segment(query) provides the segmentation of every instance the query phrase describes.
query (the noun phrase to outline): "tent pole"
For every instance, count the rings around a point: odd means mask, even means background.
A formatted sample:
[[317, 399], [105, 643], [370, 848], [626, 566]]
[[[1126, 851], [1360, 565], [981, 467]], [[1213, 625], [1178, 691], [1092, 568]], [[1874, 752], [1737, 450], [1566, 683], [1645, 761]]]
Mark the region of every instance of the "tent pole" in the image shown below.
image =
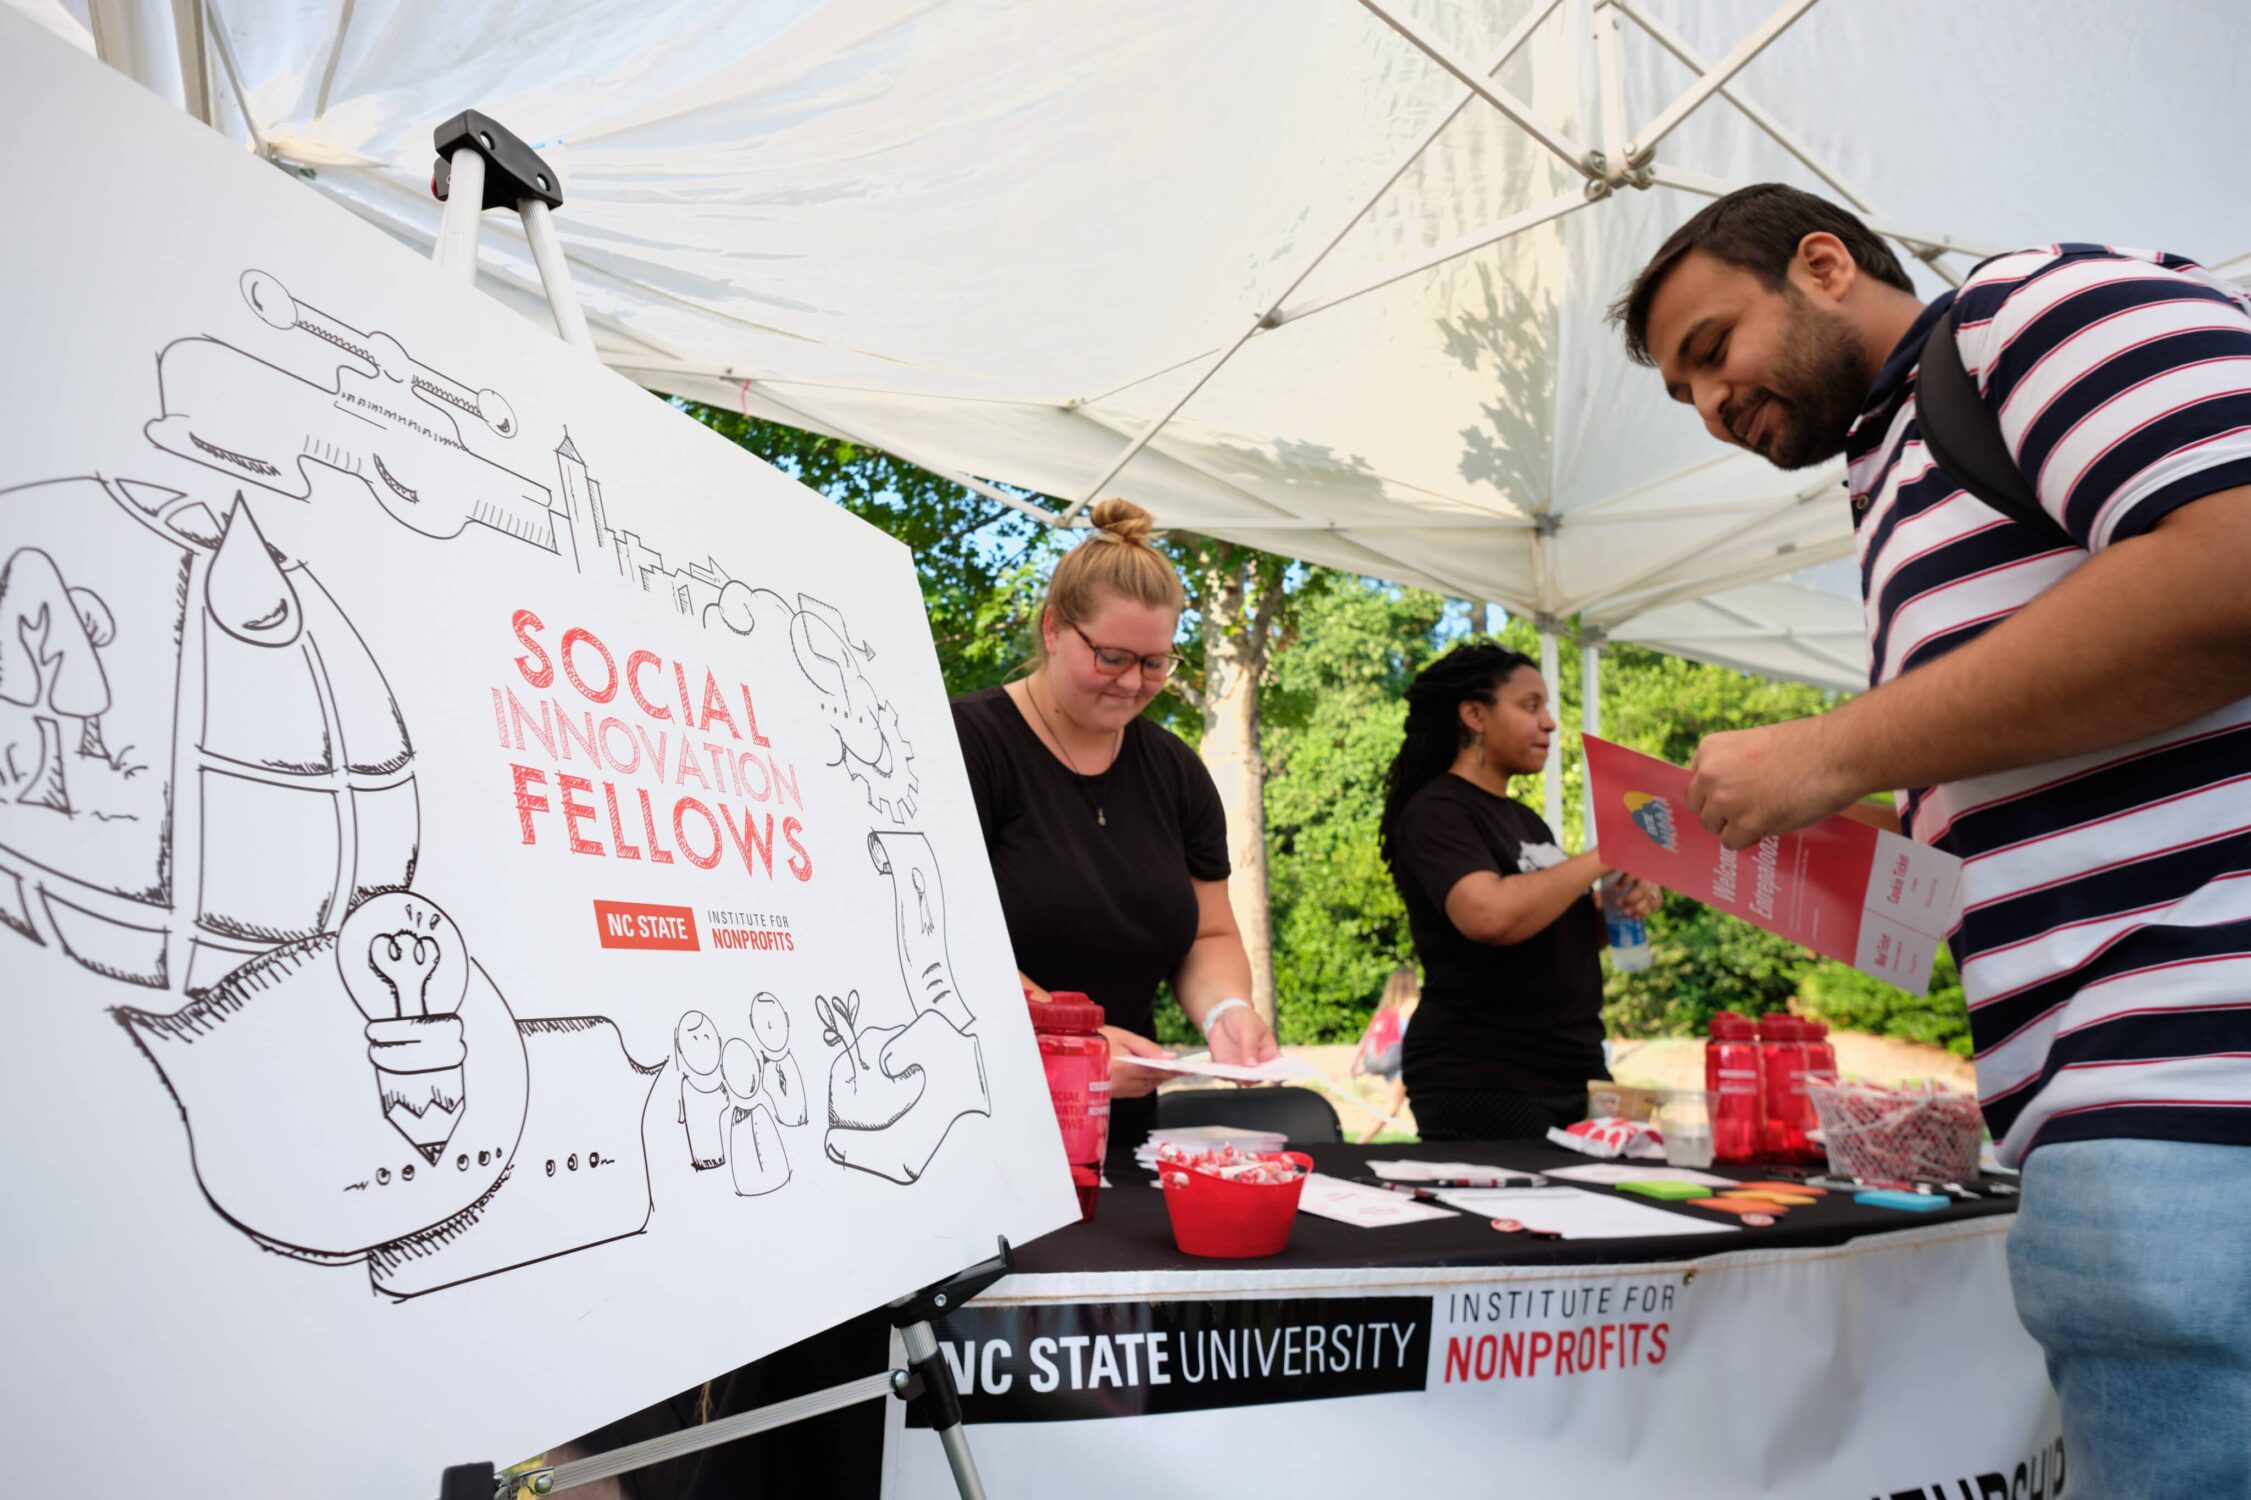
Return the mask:
[[1755, 58], [1818, 1], [1814, 0], [1786, 0], [1722, 59], [1707, 70], [1626, 145], [1626, 159], [1615, 165], [1622, 172], [1649, 164], [1662, 140]]
[[[1580, 633], [1581, 661], [1582, 734], [1598, 736], [1602, 733], [1600, 690], [1600, 663], [1606, 637], [1601, 628], [1582, 624]], [[1596, 824], [1592, 779], [1589, 775], [1585, 780], [1585, 797], [1583, 841], [1590, 847], [1594, 845]]]
[[1597, 84], [1602, 135], [1602, 149], [1606, 166], [1621, 166], [1625, 159], [1626, 132], [1620, 59], [1621, 29], [1614, 0], [1597, 0], [1593, 16], [1597, 66]]
[[[1163, 415], [1146, 425], [1093, 484], [1060, 514], [1067, 523], [1096, 498], [1177, 413], [1257, 333], [1273, 325], [1285, 302], [1412, 166], [1435, 139], [1468, 104], [1466, 96], [1421, 135], [1352, 214], [1303, 265], [1271, 303], [1249, 322]], [[1498, 71], [1561, 0], [1547, 0], [1514, 29], [1488, 71]], [[1463, 78], [1473, 91], [1482, 88], [1481, 79]]]
[[[1551, 746], [1543, 771], [1545, 819], [1559, 840], [1562, 835], [1562, 807], [1561, 758], [1556, 747]], [[1548, 684], [1551, 702], [1555, 700], [1559, 674], [1556, 622], [1554, 616], [1542, 614], [1537, 620], [1539, 639], [1541, 671]]]
[[1525, 102], [1505, 88], [1488, 80], [1453, 54], [1443, 44], [1409, 20], [1393, 14], [1388, 7], [1392, 0], [1359, 0], [1362, 6], [1524, 131], [1582, 176], [1594, 180], [1598, 175], [1590, 164], [1588, 151], [1576, 141], [1542, 122]]
[[[1901, 241], [1915, 251], [1952, 252], [1985, 258], [2003, 252], [2003, 248], [1907, 226], [1883, 215], [1863, 211], [1860, 216], [1870, 229]], [[1713, 198], [1723, 197], [1737, 190], [1742, 184], [1705, 174], [1657, 164], [1650, 168], [1654, 184]]]
[[1277, 311], [1259, 331], [1294, 322], [1496, 244], [1597, 202], [1581, 192], [1564, 195], [1484, 226], [1437, 247], [1404, 264], [1397, 265], [1352, 288], [1309, 302]]
[[[1786, 498], [1751, 514], [1746, 519], [1699, 544], [1698, 556], [1706, 557], [1807, 505], [1817, 503], [1832, 491], [1840, 476], [1831, 474], [1794, 492]], [[1564, 612], [1576, 613], [1626, 594], [1677, 566], [1681, 560], [1676, 558], [1658, 562], [1601, 591], [1568, 601], [1562, 607]]]

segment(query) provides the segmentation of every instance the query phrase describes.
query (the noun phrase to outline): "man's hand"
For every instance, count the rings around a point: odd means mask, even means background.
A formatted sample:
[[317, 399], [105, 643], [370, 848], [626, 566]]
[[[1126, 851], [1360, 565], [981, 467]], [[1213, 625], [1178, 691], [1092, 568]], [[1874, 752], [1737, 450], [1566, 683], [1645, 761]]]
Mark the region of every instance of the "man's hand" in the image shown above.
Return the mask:
[[1743, 849], [1768, 836], [1803, 828], [1845, 808], [1859, 798], [1862, 789], [1846, 783], [1825, 746], [1825, 727], [1822, 719], [1812, 718], [1706, 736], [1689, 763], [1688, 809], [1730, 849]]

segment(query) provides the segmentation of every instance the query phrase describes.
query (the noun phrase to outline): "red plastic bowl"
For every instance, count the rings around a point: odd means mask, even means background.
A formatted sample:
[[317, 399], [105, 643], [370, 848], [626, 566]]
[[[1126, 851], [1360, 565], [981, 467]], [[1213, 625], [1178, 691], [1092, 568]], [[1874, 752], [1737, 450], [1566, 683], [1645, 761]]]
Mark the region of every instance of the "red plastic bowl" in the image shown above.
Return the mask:
[[[1160, 1178], [1176, 1244], [1183, 1253], [1206, 1258], [1253, 1258], [1277, 1254], [1287, 1246], [1306, 1178], [1302, 1173], [1285, 1184], [1262, 1184], [1234, 1181], [1194, 1171], [1165, 1169]], [[1267, 1154], [1258, 1159], [1291, 1161], [1310, 1172], [1313, 1160], [1302, 1152]]]

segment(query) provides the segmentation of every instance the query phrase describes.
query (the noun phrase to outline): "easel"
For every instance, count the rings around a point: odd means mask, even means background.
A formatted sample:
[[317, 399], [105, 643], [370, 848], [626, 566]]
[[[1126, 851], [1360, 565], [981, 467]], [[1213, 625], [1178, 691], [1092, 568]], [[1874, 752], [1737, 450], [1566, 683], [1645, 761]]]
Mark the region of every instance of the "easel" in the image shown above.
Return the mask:
[[[958, 1393], [930, 1324], [1008, 1274], [1014, 1263], [1006, 1237], [1000, 1237], [996, 1256], [887, 1306], [889, 1320], [900, 1335], [907, 1365], [807, 1395], [552, 1467], [503, 1475], [490, 1461], [452, 1466], [442, 1476], [439, 1500], [504, 1500], [521, 1490], [548, 1495], [887, 1395], [925, 1402], [963, 1500], [986, 1500], [965, 1436]], [[561, 338], [592, 357], [597, 354], [549, 213], [563, 202], [559, 176], [525, 143], [487, 116], [469, 110], [440, 126], [433, 135], [438, 157], [431, 187], [446, 205], [433, 251], [433, 262], [465, 285], [474, 285], [482, 212], [497, 207], [519, 214]]]

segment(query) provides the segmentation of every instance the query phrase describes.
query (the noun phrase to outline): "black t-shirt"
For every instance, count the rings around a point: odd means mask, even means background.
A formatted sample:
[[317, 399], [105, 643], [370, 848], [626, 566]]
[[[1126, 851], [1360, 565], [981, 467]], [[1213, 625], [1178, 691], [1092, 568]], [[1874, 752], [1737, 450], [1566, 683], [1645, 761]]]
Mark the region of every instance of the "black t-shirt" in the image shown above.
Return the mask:
[[1100, 775], [1079, 777], [1047, 748], [1004, 688], [990, 688], [953, 700], [954, 719], [1018, 968], [1043, 988], [1084, 992], [1103, 1007], [1108, 1024], [1152, 1036], [1154, 991], [1175, 973], [1194, 941], [1200, 913], [1191, 880], [1225, 880], [1229, 873], [1224, 812], [1209, 772], [1181, 739], [1143, 718], [1128, 723], [1115, 763]]
[[1546, 822], [1522, 805], [1448, 772], [1410, 798], [1396, 831], [1393, 876], [1408, 912], [1410, 931], [1425, 974], [1424, 992], [1403, 1047], [1403, 1072], [1409, 1091], [1479, 1089], [1550, 1095], [1573, 1092], [1589, 1079], [1603, 1078], [1600, 950], [1606, 940], [1602, 916], [1592, 900], [1577, 900], [1548, 928], [1512, 946], [1492, 946], [1465, 937], [1444, 914], [1445, 897], [1459, 880], [1480, 870], [1511, 876], [1551, 867], [1565, 858]]

